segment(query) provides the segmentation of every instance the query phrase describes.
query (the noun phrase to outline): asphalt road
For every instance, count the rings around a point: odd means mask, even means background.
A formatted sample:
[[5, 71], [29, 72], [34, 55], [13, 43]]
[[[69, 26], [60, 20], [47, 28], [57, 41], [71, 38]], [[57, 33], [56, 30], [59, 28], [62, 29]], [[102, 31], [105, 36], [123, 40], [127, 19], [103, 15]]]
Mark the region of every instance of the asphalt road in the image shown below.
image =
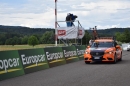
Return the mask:
[[130, 86], [130, 52], [125, 51], [124, 53], [123, 51], [123, 61], [121, 62], [117, 62], [117, 64], [103, 63], [97, 63], [89, 64], [85, 64], [83, 60], [81, 61], [71, 63], [64, 65], [59, 66], [44, 70], [40, 71], [25, 75], [14, 78], [9, 79], [1, 81], [0, 82], [0, 86]]

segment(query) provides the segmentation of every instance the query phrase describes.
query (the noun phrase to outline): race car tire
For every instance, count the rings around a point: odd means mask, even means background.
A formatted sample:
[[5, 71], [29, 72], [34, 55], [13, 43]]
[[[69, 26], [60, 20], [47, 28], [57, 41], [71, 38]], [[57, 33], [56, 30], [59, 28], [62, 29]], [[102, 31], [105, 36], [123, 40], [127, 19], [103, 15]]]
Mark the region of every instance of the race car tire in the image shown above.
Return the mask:
[[90, 61], [85, 61], [85, 64], [90, 64]]
[[117, 57], [115, 53], [114, 57], [114, 61], [111, 63], [116, 64], [117, 62]]
[[122, 61], [122, 52], [121, 55], [120, 59], [118, 59], [118, 61]]

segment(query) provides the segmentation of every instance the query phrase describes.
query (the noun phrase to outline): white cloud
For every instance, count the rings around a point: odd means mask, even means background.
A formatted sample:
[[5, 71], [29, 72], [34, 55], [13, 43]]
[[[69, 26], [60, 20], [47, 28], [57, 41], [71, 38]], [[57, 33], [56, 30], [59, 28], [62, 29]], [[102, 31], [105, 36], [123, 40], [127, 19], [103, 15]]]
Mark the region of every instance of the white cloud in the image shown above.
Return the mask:
[[97, 25], [97, 29], [103, 29], [116, 28], [120, 28], [120, 24], [115, 24], [117, 25], [107, 25], [105, 26]]
[[[87, 0], [79, 0], [81, 1], [71, 0], [68, 1], [64, 0], [58, 0], [57, 5], [58, 14], [57, 15], [57, 20], [60, 21], [64, 21], [67, 14], [68, 13], [72, 13], [78, 16], [77, 20], [79, 20], [82, 25], [85, 29], [88, 29], [90, 27], [99, 26], [96, 28], [102, 28], [102, 29], [114, 27], [128, 27], [130, 24], [130, 17], [129, 19], [130, 13], [129, 15], [130, 9], [130, 1], [128, 0]], [[21, 5], [16, 5], [14, 6], [9, 3], [0, 3], [0, 15], [1, 19], [0, 24], [5, 25], [13, 25], [17, 26], [22, 25], [20, 26], [37, 27], [41, 27], [54, 28], [55, 26], [55, 4], [54, 0], [27, 0], [26, 3], [22, 3]]]

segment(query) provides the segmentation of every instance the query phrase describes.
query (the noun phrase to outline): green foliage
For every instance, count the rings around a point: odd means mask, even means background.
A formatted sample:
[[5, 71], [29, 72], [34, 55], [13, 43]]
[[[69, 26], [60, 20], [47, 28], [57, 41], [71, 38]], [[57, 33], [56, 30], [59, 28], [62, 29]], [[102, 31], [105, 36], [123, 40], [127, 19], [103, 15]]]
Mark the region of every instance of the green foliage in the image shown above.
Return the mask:
[[116, 32], [115, 34], [117, 42], [118, 41], [122, 41], [123, 34], [119, 32]]
[[0, 45], [4, 45], [6, 40], [6, 38], [5, 34], [0, 34]]
[[[55, 36], [54, 31], [56, 30], [49, 28], [31, 28], [27, 27], [15, 26], [4, 26], [0, 25], [0, 45], [5, 45], [3, 44], [9, 45], [13, 45], [28, 44], [28, 40], [30, 37], [31, 36], [35, 36], [40, 44], [54, 44], [55, 42]], [[98, 30], [99, 37], [100, 36], [111, 36], [115, 35], [118, 41], [123, 42], [130, 42], [130, 32], [129, 30], [130, 28], [126, 29], [127, 28], [109, 28], [111, 29]], [[91, 37], [92, 33], [92, 30], [86, 30], [85, 33], [85, 35], [82, 40], [82, 44], [86, 45], [86, 43], [87, 45], [89, 41], [92, 36]], [[75, 40], [72, 40], [72, 42], [75, 42]]]
[[129, 41], [130, 43], [130, 32], [127, 28], [124, 33], [124, 42], [128, 43]]
[[27, 27], [15, 26], [4, 26], [0, 25], [0, 33], [4, 33], [17, 34], [18, 33], [24, 35], [29, 35], [38, 34], [42, 34], [46, 32], [47, 31], [52, 31], [53, 30], [54, 32], [54, 29], [48, 28], [31, 28]]
[[127, 29], [125, 29], [125, 31], [123, 33], [117, 32], [115, 34], [117, 41], [123, 42], [127, 43], [130, 42], [130, 31]]
[[91, 35], [86, 31], [85, 30], [85, 34], [82, 40], [82, 44], [85, 45], [89, 44], [89, 39], [90, 41]]
[[28, 44], [34, 47], [34, 46], [39, 44], [39, 42], [37, 38], [38, 37], [32, 36], [30, 36], [28, 40]]
[[[14, 44], [28, 44], [28, 37], [33, 35], [36, 36], [40, 44], [42, 44], [40, 40], [43, 34], [47, 31], [49, 32], [52, 31], [54, 32], [54, 29], [50, 28], [31, 28], [27, 27], [15, 26], [6, 26], [0, 25], [0, 45], [8, 44], [12, 44], [7, 42], [10, 40], [8, 39], [13, 38], [14, 40], [14, 36], [16, 36], [15, 39], [16, 43]], [[17, 37], [19, 38], [16, 38]]]
[[8, 39], [7, 39], [5, 44], [7, 45], [11, 45], [14, 46], [15, 44], [15, 40], [12, 38]]
[[17, 45], [21, 44], [21, 38], [19, 38], [16, 36], [15, 36], [11, 39], [13, 40], [15, 45]]
[[53, 31], [48, 31], [44, 33], [41, 38], [40, 41], [42, 44], [53, 44], [54, 42], [54, 38], [55, 36]]
[[21, 43], [21, 38], [19, 38], [15, 36], [12, 38], [10, 38], [6, 40], [5, 44], [8, 45], [12, 45], [12, 46], [16, 45], [20, 45]]
[[44, 33], [42, 34], [33, 34], [33, 36], [37, 37], [38, 41], [39, 39], [39, 44], [42, 44], [40, 40], [42, 36]]
[[[100, 34], [102, 36], [107, 36], [105, 35], [111, 36], [115, 35], [116, 32], [124, 32], [126, 28], [116, 28], [104, 29], [106, 28], [102, 29], [104, 28], [100, 29], [97, 31], [99, 35]], [[88, 30], [89, 33], [92, 33], [92, 30]], [[129, 29], [130, 29], [130, 28], [129, 27]]]
[[22, 44], [27, 44], [28, 42], [28, 36], [24, 36], [21, 41]]

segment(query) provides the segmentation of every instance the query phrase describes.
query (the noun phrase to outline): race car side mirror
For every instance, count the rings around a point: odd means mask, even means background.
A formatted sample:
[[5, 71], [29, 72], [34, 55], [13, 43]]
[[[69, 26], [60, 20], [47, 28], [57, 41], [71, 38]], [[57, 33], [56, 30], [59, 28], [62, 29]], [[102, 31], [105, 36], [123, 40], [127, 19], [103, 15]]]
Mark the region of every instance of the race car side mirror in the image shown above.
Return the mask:
[[116, 45], [116, 48], [120, 48], [120, 46], [118, 45]]
[[87, 46], [87, 48], [90, 48], [90, 46]]

